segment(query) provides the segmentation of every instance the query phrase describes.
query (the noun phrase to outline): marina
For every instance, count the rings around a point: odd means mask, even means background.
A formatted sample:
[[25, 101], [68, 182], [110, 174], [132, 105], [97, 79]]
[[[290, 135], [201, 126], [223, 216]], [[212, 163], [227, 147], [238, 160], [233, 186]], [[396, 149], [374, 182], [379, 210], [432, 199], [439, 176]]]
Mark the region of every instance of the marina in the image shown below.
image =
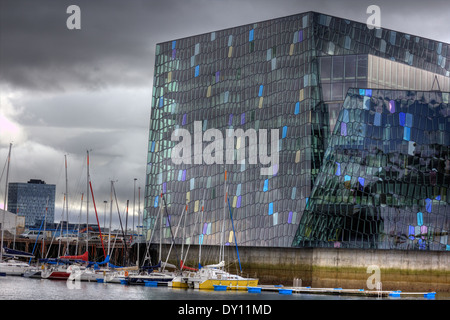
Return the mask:
[[0, 276], [0, 300], [256, 300], [380, 300], [448, 300], [450, 296], [437, 293], [426, 296], [423, 296], [430, 293], [416, 293], [385, 291], [379, 292], [375, 291], [335, 288], [319, 288], [291, 287], [268, 285], [259, 285], [260, 290], [251, 290], [256, 287], [249, 287], [244, 290], [211, 290], [181, 289], [171, 288], [167, 286], [125, 285], [118, 283], [91, 281], [72, 282], [68, 281], [31, 278], [12, 276]]

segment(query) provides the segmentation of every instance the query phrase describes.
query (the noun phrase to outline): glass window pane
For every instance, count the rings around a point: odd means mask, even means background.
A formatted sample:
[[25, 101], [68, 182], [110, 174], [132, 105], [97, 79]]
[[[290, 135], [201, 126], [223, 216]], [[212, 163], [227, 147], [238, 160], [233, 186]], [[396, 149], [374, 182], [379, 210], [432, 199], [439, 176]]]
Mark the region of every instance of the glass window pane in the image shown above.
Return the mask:
[[341, 80], [343, 79], [344, 67], [344, 60], [342, 56], [338, 56], [340, 57], [333, 57], [333, 62], [332, 60], [333, 66], [333, 74], [332, 76], [333, 80]]
[[329, 81], [331, 78], [331, 57], [324, 57], [320, 59], [321, 63], [320, 74], [320, 79], [323, 83], [325, 81]]
[[345, 79], [355, 79], [356, 73], [356, 56], [352, 55], [348, 55], [350, 56], [345, 56]]
[[357, 57], [358, 61], [357, 62], [357, 75], [358, 79], [363, 79], [367, 78], [367, 75], [368, 59], [367, 55], [361, 55]]

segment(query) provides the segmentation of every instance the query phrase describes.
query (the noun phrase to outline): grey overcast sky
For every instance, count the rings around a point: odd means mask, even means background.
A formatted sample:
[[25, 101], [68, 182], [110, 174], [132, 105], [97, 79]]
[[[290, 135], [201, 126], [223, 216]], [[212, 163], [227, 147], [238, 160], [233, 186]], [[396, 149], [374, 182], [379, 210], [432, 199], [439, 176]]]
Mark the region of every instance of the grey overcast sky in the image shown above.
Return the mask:
[[[450, 0], [408, 1], [384, 0], [359, 0], [337, 1], [309, 0], [131, 0], [0, 0], [0, 165], [3, 170], [10, 141], [13, 145], [9, 182], [26, 182], [30, 179], [40, 179], [57, 186], [55, 220], [60, 221], [65, 186], [64, 155], [67, 155], [71, 222], [78, 222], [82, 192], [86, 192], [86, 150], [90, 150], [90, 170], [97, 207], [102, 217], [104, 210], [103, 201], [110, 199], [110, 181], [115, 179], [117, 195], [121, 201], [120, 210], [124, 211], [126, 200], [130, 200], [130, 214], [132, 213], [134, 178], [138, 178], [136, 188], [141, 187], [141, 209], [143, 208], [149, 119], [150, 113], [155, 45], [160, 42], [308, 11], [316, 11], [365, 23], [369, 16], [365, 10], [373, 3], [381, 8], [381, 27], [450, 43]], [[65, 24], [70, 15], [66, 13], [67, 7], [74, 4], [81, 8], [81, 30], [68, 30]], [[4, 207], [5, 174], [0, 183], [0, 207]]]

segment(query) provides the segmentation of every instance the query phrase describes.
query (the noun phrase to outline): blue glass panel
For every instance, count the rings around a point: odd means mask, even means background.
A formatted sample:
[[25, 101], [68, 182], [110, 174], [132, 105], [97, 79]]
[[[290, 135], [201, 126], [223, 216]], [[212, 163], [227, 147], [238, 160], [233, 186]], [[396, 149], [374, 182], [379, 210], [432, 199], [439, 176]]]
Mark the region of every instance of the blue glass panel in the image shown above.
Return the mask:
[[175, 49], [176, 45], [176, 40], [172, 41], [172, 49]]
[[336, 169], [336, 173], [334, 173], [338, 176], [342, 175], [341, 174], [341, 167], [340, 163], [336, 162], [337, 167]]
[[363, 188], [365, 184], [365, 179], [361, 177], [360, 178], [359, 176], [358, 181]]
[[227, 103], [229, 99], [229, 91], [226, 91], [224, 94], [224, 103]]
[[154, 206], [155, 208], [158, 207], [159, 201], [159, 196], [156, 196], [154, 202]]
[[199, 66], [198, 64], [195, 68], [195, 77], [199, 76]]
[[186, 170], [183, 170], [182, 174], [182, 178], [181, 181], [185, 181], [186, 179]]
[[373, 96], [372, 95], [372, 89], [366, 89], [366, 91], [365, 95], [369, 97]]
[[204, 236], [202, 233], [200, 236], [199, 234], [199, 243], [200, 245], [203, 244], [203, 240]]
[[295, 106], [295, 110], [294, 114], [297, 115], [299, 114], [300, 108], [300, 102], [297, 102]]
[[180, 170], [179, 169], [178, 176], [177, 180], [180, 181], [181, 181], [183, 172], [184, 171]]
[[166, 193], [167, 185], [167, 184], [165, 181], [162, 186], [162, 192], [165, 193]]
[[424, 225], [423, 224], [423, 216], [422, 212], [418, 212], [417, 215], [417, 224], [420, 226]]
[[381, 113], [376, 112], [374, 118], [374, 125], [376, 126], [380, 126], [381, 124]]
[[365, 89], [359, 89], [359, 95], [360, 95], [364, 96], [365, 94]]
[[241, 125], [245, 124], [245, 113], [242, 113], [241, 116]]
[[151, 148], [151, 152], [154, 152], [155, 148], [155, 141], [152, 141]]
[[263, 90], [264, 86], [262, 85], [260, 85], [259, 90], [258, 96], [260, 96], [260, 98], [263, 94]]
[[282, 134], [282, 138], [285, 138], [287, 134], [287, 128], [289, 127], [285, 126], [283, 128]]
[[302, 42], [303, 40], [303, 30], [299, 30], [298, 33], [298, 42]]
[[405, 125], [408, 127], [413, 127], [413, 115], [410, 113], [406, 113], [406, 121]]
[[347, 127], [346, 123], [342, 122], [341, 125], [341, 135], [343, 136], [347, 136]]
[[345, 175], [344, 180], [345, 181], [350, 181], [351, 180], [351, 176], [347, 175]]
[[292, 222], [293, 213], [294, 212], [290, 211], [288, 217], [288, 223], [291, 224]]
[[419, 250], [425, 250], [426, 248], [426, 241], [422, 239], [419, 239]]
[[401, 126], [405, 126], [406, 121], [406, 117], [405, 113], [401, 112], [399, 114], [399, 123]]
[[268, 191], [268, 184], [269, 180], [267, 179], [265, 179], [264, 184], [263, 190], [264, 192]]
[[187, 114], [185, 113], [183, 116], [182, 121], [182, 125], [185, 125], [186, 123]]
[[254, 29], [251, 29], [249, 32], [249, 41], [253, 41], [254, 39]]
[[346, 123], [350, 122], [349, 121], [349, 114], [348, 109], [344, 109], [343, 112], [343, 119], [342, 121]]
[[238, 196], [237, 201], [236, 207], [239, 208], [240, 208], [241, 204], [241, 196]]
[[271, 215], [273, 214], [273, 202], [269, 203], [269, 205], [268, 214]]
[[430, 213], [432, 210], [432, 200], [428, 198], [426, 200], [425, 198], [426, 204], [426, 211]]
[[230, 114], [229, 116], [229, 120], [228, 125], [231, 126], [232, 125], [233, 115], [234, 114]]
[[409, 239], [414, 240], [415, 230], [414, 226], [410, 225], [409, 227], [408, 225], [408, 235]]
[[159, 107], [163, 107], [163, 103], [164, 101], [163, 97], [160, 97], [159, 102]]
[[172, 59], [175, 59], [176, 57], [176, 49], [173, 49], [172, 52]]
[[410, 141], [410, 128], [408, 127], [404, 127], [404, 134], [403, 139], [409, 141]]
[[220, 78], [220, 71], [217, 71], [215, 75], [215, 79], [216, 83], [219, 82]]

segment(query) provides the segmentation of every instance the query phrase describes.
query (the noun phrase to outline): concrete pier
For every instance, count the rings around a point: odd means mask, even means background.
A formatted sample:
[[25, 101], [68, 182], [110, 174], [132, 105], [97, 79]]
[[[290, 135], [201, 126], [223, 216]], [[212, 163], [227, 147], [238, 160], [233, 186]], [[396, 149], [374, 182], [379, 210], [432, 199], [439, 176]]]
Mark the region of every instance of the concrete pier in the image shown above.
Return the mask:
[[[379, 269], [379, 278], [383, 290], [387, 291], [398, 290], [412, 292], [450, 292], [450, 252], [442, 251], [411, 251], [389, 250], [368, 250], [333, 248], [278, 248], [256, 247], [239, 247], [239, 253], [244, 276], [259, 277], [261, 284], [271, 285], [278, 284], [293, 286], [293, 279], [301, 279], [302, 286], [317, 288], [328, 288], [363, 289], [368, 290], [368, 281], [374, 284], [375, 273], [368, 267], [373, 266]], [[217, 263], [219, 246], [202, 246], [202, 264]], [[235, 246], [228, 246], [226, 250], [226, 263], [234, 262], [228, 271], [235, 273], [239, 271], [236, 255]], [[198, 266], [198, 245], [191, 245], [186, 265], [194, 267]], [[172, 249], [169, 262], [175, 264], [179, 261], [180, 245]], [[164, 261], [171, 245], [163, 245], [161, 253]], [[155, 244], [154, 248], [159, 248]]]

